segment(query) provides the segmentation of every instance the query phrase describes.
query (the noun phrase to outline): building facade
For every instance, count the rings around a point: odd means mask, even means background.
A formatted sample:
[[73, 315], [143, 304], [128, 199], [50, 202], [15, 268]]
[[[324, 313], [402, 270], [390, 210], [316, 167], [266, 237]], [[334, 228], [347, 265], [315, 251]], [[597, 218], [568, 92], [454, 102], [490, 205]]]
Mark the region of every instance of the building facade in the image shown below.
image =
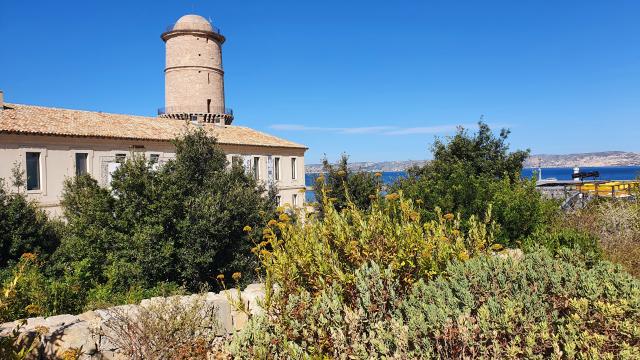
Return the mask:
[[241, 161], [246, 170], [267, 186], [275, 186], [278, 190], [280, 204], [303, 207], [305, 193], [304, 162], [305, 146], [251, 129], [233, 124], [233, 112], [225, 106], [221, 47], [226, 38], [205, 19], [196, 15], [185, 15], [161, 36], [166, 45], [165, 94], [165, 107], [158, 109], [158, 117], [149, 117], [65, 109], [6, 103], [0, 90], [0, 178], [10, 179], [14, 166], [19, 165], [26, 175], [25, 191], [28, 197], [36, 201], [53, 215], [61, 214], [60, 199], [65, 179], [80, 174], [89, 174], [104, 186], [109, 186], [112, 174], [132, 153], [140, 154], [159, 166], [176, 155], [171, 140], [194, 128], [201, 128], [217, 140], [230, 162]]

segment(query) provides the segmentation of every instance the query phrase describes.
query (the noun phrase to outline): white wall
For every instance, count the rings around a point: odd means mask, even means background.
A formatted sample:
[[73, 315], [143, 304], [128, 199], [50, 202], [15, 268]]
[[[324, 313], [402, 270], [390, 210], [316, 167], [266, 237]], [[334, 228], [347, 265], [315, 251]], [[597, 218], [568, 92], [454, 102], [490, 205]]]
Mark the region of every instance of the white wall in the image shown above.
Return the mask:
[[[0, 134], [0, 177], [10, 183], [12, 166], [17, 162], [26, 170], [26, 152], [40, 152], [40, 165], [41, 185], [40, 190], [27, 191], [28, 197], [37, 201], [53, 215], [60, 215], [59, 203], [64, 180], [75, 175], [75, 155], [78, 151], [87, 153], [87, 170], [103, 187], [108, 185], [108, 169], [110, 163], [115, 163], [115, 154], [122, 153], [130, 155], [132, 151], [143, 153], [148, 158], [153, 154], [159, 154], [161, 163], [175, 156], [174, 148], [169, 142], [108, 139], [94, 139], [88, 138]], [[297, 206], [303, 206], [305, 185], [304, 180], [304, 149], [278, 148], [220, 144], [230, 161], [234, 154], [245, 156], [260, 156], [260, 179], [266, 185], [269, 179], [267, 164], [269, 156], [281, 158], [281, 179], [275, 183], [279, 191], [283, 204], [290, 203], [294, 193], [299, 194]], [[290, 162], [292, 157], [297, 158], [297, 178], [292, 180]]]

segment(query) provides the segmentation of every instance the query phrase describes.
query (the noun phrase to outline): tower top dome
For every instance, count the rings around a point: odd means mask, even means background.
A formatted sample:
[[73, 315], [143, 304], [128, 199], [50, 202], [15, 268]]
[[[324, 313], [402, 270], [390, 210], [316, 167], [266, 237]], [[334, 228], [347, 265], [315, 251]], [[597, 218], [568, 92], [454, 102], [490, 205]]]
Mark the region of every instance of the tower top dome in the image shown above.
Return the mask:
[[173, 26], [173, 30], [192, 30], [209, 31], [213, 31], [213, 28], [210, 22], [202, 16], [193, 14], [183, 15]]

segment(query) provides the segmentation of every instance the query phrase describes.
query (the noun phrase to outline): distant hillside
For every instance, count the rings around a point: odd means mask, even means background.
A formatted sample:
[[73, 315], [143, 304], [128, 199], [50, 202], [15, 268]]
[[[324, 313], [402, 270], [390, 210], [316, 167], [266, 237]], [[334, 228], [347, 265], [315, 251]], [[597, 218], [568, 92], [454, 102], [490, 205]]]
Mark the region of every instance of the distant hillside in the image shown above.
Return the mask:
[[[408, 160], [404, 161], [393, 161], [371, 162], [353, 162], [348, 164], [349, 169], [354, 171], [387, 172], [404, 171], [409, 168], [416, 165], [421, 166], [428, 162], [425, 160]], [[306, 173], [318, 173], [322, 171], [322, 164], [306, 164], [305, 169]]]
[[625, 152], [619, 151], [608, 151], [606, 152], [598, 152], [560, 155], [540, 154], [530, 156], [525, 163], [525, 167], [572, 167], [576, 166], [587, 167], [612, 166], [640, 166], [640, 153]]
[[[525, 167], [529, 168], [542, 167], [572, 167], [576, 166], [587, 167], [612, 166], [640, 166], [640, 153], [625, 152], [619, 151], [609, 151], [605, 152], [598, 152], [560, 155], [544, 154], [535, 154], [530, 156], [525, 162]], [[413, 166], [421, 166], [428, 162], [428, 160], [407, 160], [405, 161], [360, 162], [349, 163], [349, 169], [357, 171], [385, 172], [404, 171]], [[322, 164], [309, 164], [305, 166], [306, 173], [318, 173], [322, 171]]]

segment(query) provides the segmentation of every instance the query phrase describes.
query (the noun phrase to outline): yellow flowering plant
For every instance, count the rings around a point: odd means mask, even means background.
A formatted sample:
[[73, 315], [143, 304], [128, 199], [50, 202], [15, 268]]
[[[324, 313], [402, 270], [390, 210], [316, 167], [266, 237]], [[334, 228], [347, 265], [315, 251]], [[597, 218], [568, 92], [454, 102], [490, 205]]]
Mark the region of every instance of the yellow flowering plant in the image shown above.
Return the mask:
[[[437, 219], [424, 222], [413, 201], [404, 197], [401, 191], [377, 199], [369, 210], [361, 210], [352, 204], [341, 210], [336, 210], [331, 204], [331, 200], [324, 195], [324, 217], [310, 217], [304, 222], [289, 222], [282, 214], [277, 224], [278, 234], [267, 228], [263, 237], [264, 243], [257, 244], [256, 250], [264, 272], [267, 292], [275, 286], [284, 294], [295, 294], [302, 290], [317, 292], [335, 283], [339, 283], [347, 290], [353, 285], [353, 272], [366, 263], [374, 262], [382, 267], [390, 268], [406, 288], [419, 279], [426, 279], [441, 273], [450, 261], [465, 261], [478, 254], [486, 251], [493, 242], [494, 225], [491, 219], [491, 208], [482, 221], [473, 216], [466, 221], [463, 230], [461, 217], [450, 214], [444, 215], [437, 209]], [[271, 294], [267, 294], [268, 301]]]

